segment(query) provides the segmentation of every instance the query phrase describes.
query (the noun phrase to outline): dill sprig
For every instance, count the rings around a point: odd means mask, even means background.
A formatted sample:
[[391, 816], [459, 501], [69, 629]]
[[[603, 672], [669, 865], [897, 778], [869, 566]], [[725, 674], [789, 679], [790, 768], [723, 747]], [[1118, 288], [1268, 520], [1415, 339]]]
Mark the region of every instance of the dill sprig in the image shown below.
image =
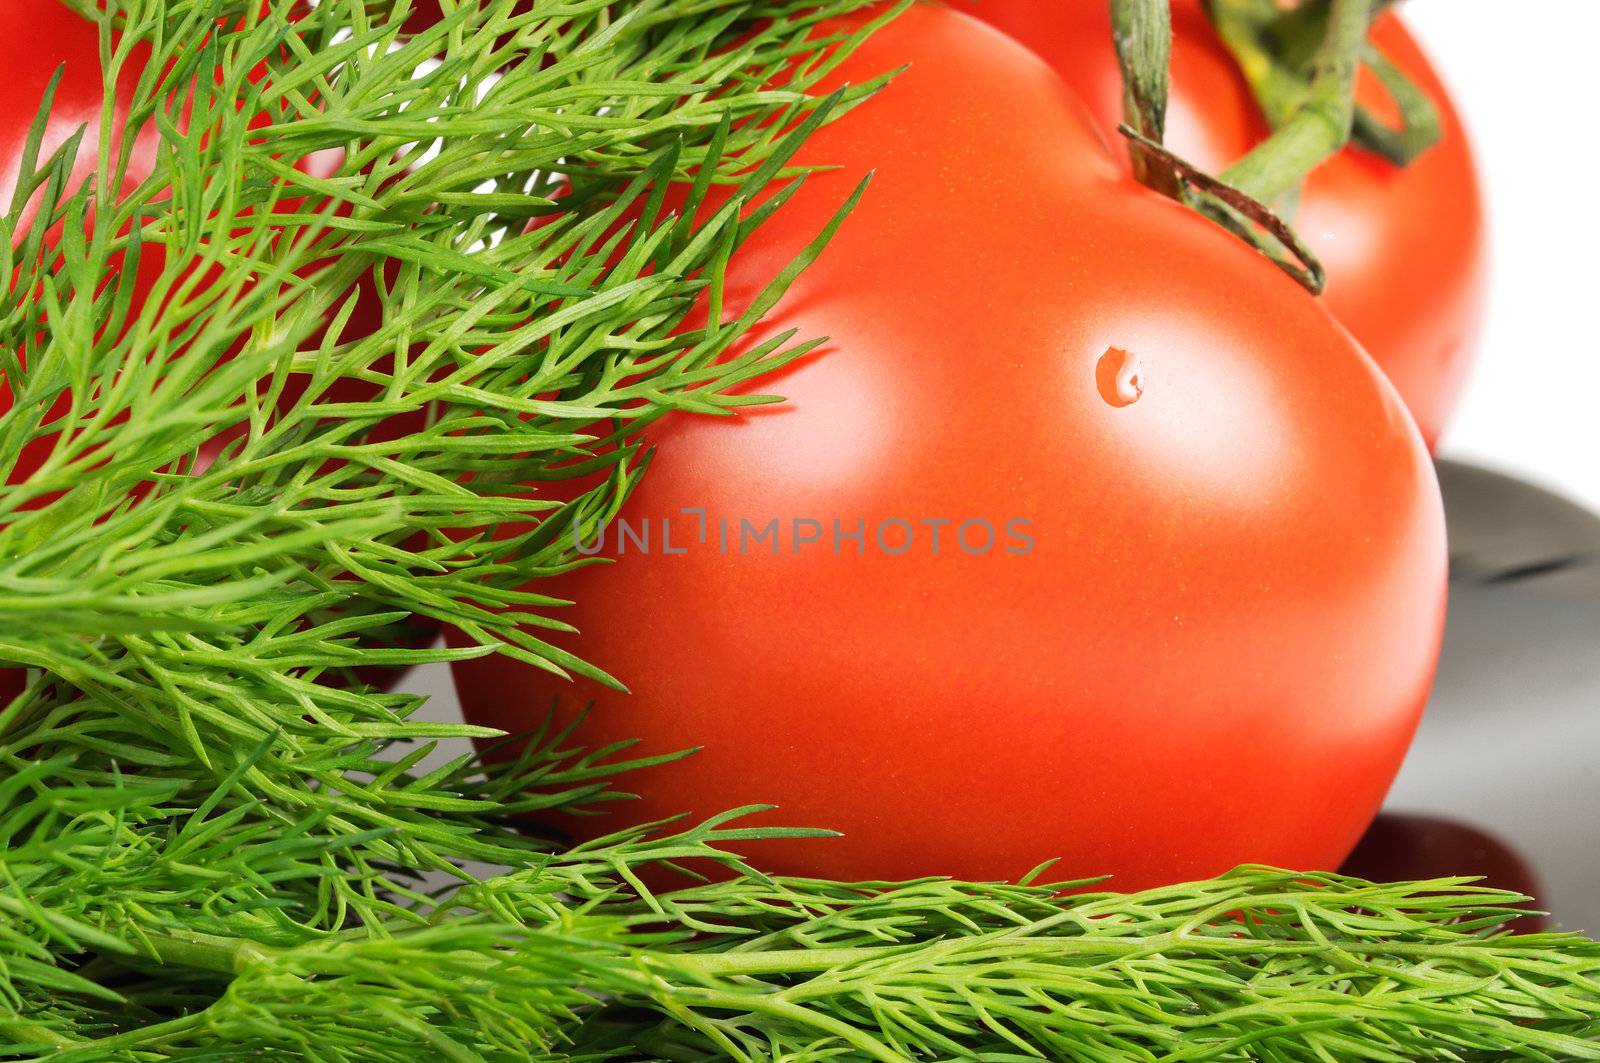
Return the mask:
[[[25, 692], [0, 709], [0, 1057], [73, 1061], [663, 1059], [1477, 1060], [1600, 1058], [1600, 946], [1581, 937], [1500, 935], [1524, 899], [1453, 880], [1394, 886], [1264, 869], [1129, 896], [1089, 884], [841, 883], [763, 877], [733, 854], [746, 839], [819, 832], [740, 826], [742, 809], [697, 825], [663, 824], [571, 848], [521, 829], [525, 813], [609, 801], [625, 749], [578, 749], [569, 730], [525, 735], [508, 761], [465, 755], [434, 767], [437, 742], [493, 733], [412, 719], [420, 700], [350, 683], [348, 668], [503, 652], [540, 667], [608, 678], [537, 637], [560, 626], [558, 603], [524, 588], [577, 562], [563, 533], [607, 519], [647, 467], [635, 430], [667, 412], [715, 415], [756, 400], [742, 385], [806, 352], [819, 338], [789, 335], [745, 353], [737, 340], [829, 237], [828, 231], [737, 318], [689, 325], [737, 244], [787, 197], [747, 210], [755, 192], [805, 179], [787, 161], [817, 123], [841, 117], [878, 83], [822, 98], [811, 87], [873, 24], [826, 39], [817, 24], [868, 0], [489, 0], [451, 5], [428, 32], [401, 35], [408, 5], [370, 0], [123, 0], [98, 13], [107, 83], [138, 82], [124, 124], [45, 156], [36, 124], [1, 240], [13, 282], [0, 303], [0, 367], [13, 402], [0, 419], [0, 660], [29, 670]], [[468, 633], [465, 651], [384, 646], [373, 634], [417, 614]], [[645, 886], [659, 866], [713, 862], [727, 879], [658, 894]], [[128, 181], [135, 131], [160, 130], [153, 172]], [[77, 150], [100, 160], [95, 180], [75, 189], [68, 180]], [[712, 182], [735, 189], [726, 207], [692, 222]], [[320, 151], [343, 159], [331, 175], [294, 164]], [[662, 193], [674, 181], [688, 193], [675, 214]]]

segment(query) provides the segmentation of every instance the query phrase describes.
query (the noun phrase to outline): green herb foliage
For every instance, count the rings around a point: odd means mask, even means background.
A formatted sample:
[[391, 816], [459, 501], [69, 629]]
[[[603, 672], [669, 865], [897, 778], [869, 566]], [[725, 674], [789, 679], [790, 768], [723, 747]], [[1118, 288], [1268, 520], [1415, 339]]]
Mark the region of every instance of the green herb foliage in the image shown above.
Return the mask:
[[[422, 766], [437, 741], [490, 732], [412, 720], [419, 700], [351, 683], [349, 667], [505, 652], [542, 668], [607, 677], [538, 637], [560, 627], [558, 603], [523, 588], [576, 562], [565, 533], [613, 514], [647, 464], [633, 433], [665, 412], [719, 414], [757, 400], [740, 386], [804, 353], [817, 338], [789, 336], [747, 352], [734, 344], [827, 238], [826, 231], [753, 308], [702, 329], [688, 326], [696, 299], [717, 300], [722, 264], [785, 193], [750, 211], [755, 191], [804, 179], [787, 162], [814, 124], [846, 114], [876, 83], [824, 98], [809, 90], [871, 26], [833, 40], [815, 25], [866, 0], [496, 0], [446, 6], [445, 21], [415, 38], [399, 36], [406, 5], [356, 1], [125, 0], [100, 18], [107, 80], [138, 81], [128, 126], [162, 131], [155, 174], [124, 188], [132, 140], [103, 123], [95, 180], [69, 188], [71, 145], [45, 158], [34, 139], [0, 239], [12, 281], [0, 310], [0, 367], [13, 402], [0, 419], [0, 659], [28, 669], [28, 689], [0, 711], [0, 1057], [72, 1061], [247, 1060], [794, 1059], [1355, 1060], [1600, 1058], [1600, 945], [1578, 938], [1497, 936], [1519, 899], [1452, 881], [1395, 887], [1261, 869], [1138, 895], [943, 881], [857, 885], [764, 878], [728, 851], [746, 838], [810, 832], [744, 828], [738, 812], [698, 826], [660, 825], [569, 850], [517, 829], [523, 813], [606, 801], [625, 751], [576, 749], [569, 733], [538, 733], [513, 760]], [[371, 636], [415, 613], [459, 627], [477, 645], [464, 651], [373, 647]], [[721, 863], [731, 878], [655, 896], [639, 880], [647, 864]], [[327, 148], [344, 153], [336, 174], [312, 177], [292, 162]], [[736, 190], [727, 206], [688, 222], [713, 181]], [[382, 305], [381, 327], [357, 329], [363, 297]], [[690, 190], [681, 214], [664, 209], [670, 180]], [[133, 279], [141, 262], [160, 278], [137, 300]]]

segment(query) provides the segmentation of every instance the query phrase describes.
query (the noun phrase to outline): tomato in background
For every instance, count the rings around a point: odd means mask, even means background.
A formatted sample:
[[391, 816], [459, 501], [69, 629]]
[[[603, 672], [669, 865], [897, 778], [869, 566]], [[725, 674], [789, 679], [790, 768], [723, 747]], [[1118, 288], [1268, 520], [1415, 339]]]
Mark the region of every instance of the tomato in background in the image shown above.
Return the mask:
[[[39, 156], [42, 163], [82, 126], [86, 127], [73, 169], [74, 187], [95, 173], [104, 93], [100, 73], [98, 30], [59, 0], [8, 0], [0, 9], [0, 32], [16, 44], [7, 60], [7, 75], [0, 89], [0, 202], [9, 207], [18, 180], [21, 154], [50, 78], [64, 65], [63, 74], [46, 126]], [[128, 171], [133, 178], [148, 173], [153, 165], [159, 136], [153, 127], [137, 138]], [[138, 73], [130, 69], [114, 115], [119, 127], [128, 114], [122, 103]]]
[[[85, 127], [70, 177], [73, 189], [95, 174], [104, 94], [100, 70], [98, 30], [57, 0], [7, 0], [0, 8], [0, 37], [16, 44], [8, 58], [6, 77], [0, 84], [0, 209], [9, 209], [21, 174], [22, 155], [46, 88], [59, 66], [64, 68], [38, 152], [41, 165], [81, 127]], [[159, 133], [152, 127], [135, 140], [123, 189], [135, 187], [154, 165]], [[0, 668], [0, 708], [7, 704], [26, 687], [25, 668]], [[21, 480], [39, 466], [49, 445], [42, 441], [25, 449], [9, 476]], [[146, 292], [160, 268], [152, 254], [140, 262], [137, 292]], [[0, 372], [0, 416], [13, 406], [12, 390]], [[119, 125], [126, 120], [127, 106], [117, 106], [112, 117]], [[119, 102], [130, 92], [137, 74], [130, 70]]]
[[[63, 72], [44, 130], [37, 161], [41, 165], [82, 127], [82, 138], [73, 161], [69, 188], [74, 190], [96, 173], [104, 98], [97, 29], [58, 0], [9, 0], [0, 7], [0, 37], [20, 44], [8, 59], [7, 77], [0, 84], [0, 209], [9, 209], [21, 176], [22, 156], [46, 89], [59, 67]], [[153, 125], [136, 136], [122, 187], [125, 192], [135, 187], [154, 167], [159, 136]], [[130, 68], [118, 93], [112, 119], [119, 132], [128, 115], [126, 103], [138, 74]], [[158, 255], [150, 254], [140, 262], [137, 290], [141, 298], [159, 272]], [[13, 402], [10, 386], [0, 373], [0, 415], [9, 410]], [[13, 476], [25, 476], [37, 463], [26, 456]], [[23, 214], [30, 220], [39, 209], [36, 199]]]
[[[1435, 446], [1457, 401], [1471, 363], [1483, 306], [1486, 269], [1486, 232], [1477, 170], [1468, 138], [1448, 91], [1397, 15], [1386, 13], [1373, 25], [1372, 41], [1436, 103], [1443, 124], [1441, 141], [1404, 169], [1351, 146], [1311, 175], [1293, 218], [1296, 229], [1326, 266], [1328, 306], [1380, 364], [1406, 401], [1431, 449]], [[1217, 173], [1261, 141], [1269, 132], [1249, 88], [1197, 0], [1177, 0], [1173, 5], [1172, 87], [1166, 140], [1176, 153]], [[1122, 79], [1113, 47], [1107, 0], [955, 0], [957, 5], [1010, 34], [1040, 54], [1085, 99], [1125, 167], [1128, 157], [1115, 130], [1122, 117]], [[1358, 99], [1381, 116], [1391, 119], [1394, 108], [1375, 78], [1363, 73]]]
[[[561, 644], [631, 686], [631, 696], [568, 683], [499, 655], [453, 667], [467, 718], [517, 734], [596, 701], [575, 741], [593, 747], [637, 737], [636, 755], [704, 747], [687, 759], [625, 777], [621, 787], [643, 795], [608, 814], [548, 824], [583, 838], [685, 812], [700, 818], [756, 801], [778, 804], [781, 823], [839, 829], [842, 838], [759, 843], [748, 850], [766, 870], [849, 880], [947, 874], [976, 879], [1016, 878], [1050, 857], [1060, 877], [1114, 873], [1121, 889], [1207, 876], [1248, 860], [1304, 868], [1337, 866], [1369, 823], [1404, 754], [1431, 684], [1443, 622], [1446, 554], [1438, 491], [1424, 447], [1393, 389], [1324, 309], [1263, 258], [1210, 223], [1132, 182], [1111, 160], [1081, 103], [1036, 57], [1005, 37], [947, 8], [919, 4], [871, 40], [836, 73], [840, 83], [910, 64], [892, 85], [810, 140], [796, 162], [828, 166], [737, 251], [726, 282], [730, 307], [747, 303], [819, 230], [866, 172], [876, 173], [861, 205], [759, 329], [754, 342], [791, 330], [832, 341], [756, 387], [789, 400], [727, 418], [670, 417], [648, 433], [659, 452], [624, 511], [636, 532], [650, 520], [653, 550], [607, 548], [618, 558], [536, 586], [577, 602], [557, 615], [581, 631]], [[722, 553], [718, 521], [775, 519], [780, 539]], [[863, 551], [832, 537], [865, 524]], [[937, 556], [925, 520], [947, 520]]]
[[[61, 75], [45, 124], [38, 159], [40, 166], [82, 128], [68, 186], [69, 195], [97, 173], [100, 162], [98, 150], [106, 94], [101, 75], [100, 36], [98, 28], [58, 0], [9, 0], [0, 7], [0, 37], [28, 44], [11, 57], [6, 80], [0, 86], [0, 204], [9, 207], [21, 175], [23, 152], [51, 79], [60, 69]], [[147, 179], [156, 165], [160, 135], [153, 122], [136, 132], [118, 191], [128, 193]], [[111, 116], [113, 137], [121, 138], [130, 112], [130, 105], [147, 53], [140, 49], [129, 61], [114, 95]], [[139, 260], [134, 303], [144, 302], [164, 265], [164, 248], [147, 243]], [[338, 159], [323, 152], [299, 164], [309, 172], [325, 176], [337, 169]], [[350, 326], [350, 335], [375, 327], [374, 298]], [[0, 375], [0, 415], [10, 409], [13, 399], [8, 383]], [[24, 222], [33, 218], [39, 206], [36, 198], [23, 213]], [[24, 477], [32, 466], [25, 460], [11, 475]], [[60, 236], [55, 230], [48, 238], [52, 243]]]

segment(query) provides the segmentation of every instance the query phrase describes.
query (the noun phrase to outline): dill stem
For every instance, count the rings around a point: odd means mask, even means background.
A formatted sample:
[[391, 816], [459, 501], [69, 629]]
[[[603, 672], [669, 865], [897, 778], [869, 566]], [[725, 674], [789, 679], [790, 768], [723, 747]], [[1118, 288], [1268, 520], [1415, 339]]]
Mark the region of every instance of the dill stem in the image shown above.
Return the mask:
[[[126, 1048], [158, 1045], [171, 1038], [190, 1033], [204, 1026], [207, 1021], [207, 1013], [202, 1010], [170, 1020], [89, 1041], [83, 1041], [62, 1045], [61, 1050], [67, 1054], [67, 1059], [105, 1059], [105, 1054]], [[95, 1056], [87, 1056], [87, 1052], [95, 1052]]]
[[1021, 935], [1007, 931], [986, 942], [962, 937], [938, 944], [923, 943], [828, 949], [786, 949], [674, 954], [662, 959], [673, 968], [709, 977], [753, 977], [824, 972], [904, 954], [925, 958], [943, 948], [968, 954], [1049, 953], [1055, 956], [1069, 955], [1125, 957], [1131, 955], [1157, 954], [1174, 950], [1216, 954], [1262, 955], [1272, 953], [1290, 953], [1300, 956], [1322, 952], [1344, 952], [1380, 956], [1467, 961], [1477, 958], [1473, 947], [1446, 943], [1363, 940], [1347, 941], [1332, 940], [1321, 944], [1300, 940], [1271, 940], [1248, 937], [1199, 936], [1176, 932], [1150, 936], [1089, 936], [1070, 938]]
[[266, 962], [284, 951], [248, 939], [230, 938], [185, 931], [172, 931], [165, 934], [146, 935], [144, 939], [155, 958], [165, 965], [228, 974], [237, 974], [259, 963]]
[[0, 1040], [15, 1045], [46, 1045], [58, 1050], [63, 1050], [84, 1043], [58, 1029], [26, 1021], [0, 1018]]

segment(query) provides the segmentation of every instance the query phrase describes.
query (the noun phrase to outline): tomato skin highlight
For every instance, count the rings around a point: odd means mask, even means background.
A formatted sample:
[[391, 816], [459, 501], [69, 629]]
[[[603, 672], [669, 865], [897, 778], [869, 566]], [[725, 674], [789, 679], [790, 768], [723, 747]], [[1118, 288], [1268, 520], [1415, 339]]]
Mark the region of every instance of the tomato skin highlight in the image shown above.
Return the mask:
[[[95, 173], [103, 95], [99, 59], [98, 31], [58, 0], [9, 0], [0, 11], [0, 23], [10, 38], [26, 45], [15, 50], [9, 61], [8, 77], [0, 88], [0, 106], [7, 118], [0, 126], [0, 198], [8, 207], [19, 176], [20, 158], [45, 89], [58, 67], [65, 65], [38, 157], [43, 162], [81, 126], [86, 126], [73, 169], [73, 187]], [[129, 167], [131, 176], [149, 172], [153, 164], [158, 135], [153, 128], [138, 138]], [[119, 126], [126, 116], [126, 108], [119, 106], [114, 113]], [[129, 87], [137, 74], [128, 72]]]
[[[1398, 16], [1388, 12], [1377, 20], [1370, 39], [1438, 105], [1442, 126], [1441, 141], [1404, 169], [1352, 146], [1310, 175], [1292, 222], [1328, 271], [1326, 302], [1395, 383], [1432, 450], [1445, 428], [1470, 369], [1483, 313], [1487, 267], [1486, 232], [1481, 191], [1471, 145], [1448, 90]], [[1176, 0], [1173, 6], [1172, 94], [1166, 140], [1179, 155], [1217, 173], [1266, 137], [1268, 130], [1249, 88], [1197, 0]], [[1037, 52], [1084, 98], [1124, 167], [1129, 163], [1116, 128], [1122, 117], [1122, 81], [1112, 43], [1108, 4], [1101, 0], [955, 0], [955, 5], [1001, 29]], [[1363, 72], [1357, 97], [1386, 121], [1393, 118], [1393, 107], [1375, 78]]]
[[[733, 257], [728, 303], [740, 307], [820, 228], [868, 170], [876, 175], [858, 210], [757, 332], [833, 337], [823, 350], [758, 385], [789, 400], [728, 419], [674, 417], [650, 431], [659, 453], [624, 513], [656, 522], [656, 548], [539, 584], [579, 604], [558, 614], [582, 632], [563, 643], [632, 687], [631, 697], [558, 680], [497, 655], [455, 665], [457, 688], [470, 721], [526, 733], [558, 697], [565, 715], [596, 701], [577, 739], [588, 746], [637, 737], [639, 755], [705, 747], [690, 758], [622, 780], [641, 800], [559, 826], [582, 838], [684, 812], [703, 817], [757, 801], [781, 806], [767, 821], [839, 829], [843, 838], [748, 845], [764, 869], [850, 880], [945, 874], [1011, 879], [1056, 856], [1055, 876], [1114, 874], [1119, 888], [1207, 876], [1249, 860], [1303, 868], [1337, 866], [1372, 818], [1407, 746], [1431, 684], [1444, 617], [1445, 553], [1440, 497], [1424, 447], [1391, 386], [1320, 306], [1251, 249], [1118, 172], [1078, 100], [1022, 48], [954, 11], [921, 4], [873, 37], [837, 74], [840, 82], [911, 64], [886, 91], [814, 137], [798, 161], [829, 165]], [[1031, 553], [960, 553], [949, 526], [940, 557], [924, 545], [902, 556], [820, 546], [720, 553], [716, 520], [908, 520], [1031, 520]], [[1138, 358], [1137, 401], [1118, 405], [1102, 396], [1099, 362], [1113, 346]], [[711, 523], [705, 544], [684, 507], [704, 507]], [[672, 519], [675, 555], [660, 550], [659, 520]]]

